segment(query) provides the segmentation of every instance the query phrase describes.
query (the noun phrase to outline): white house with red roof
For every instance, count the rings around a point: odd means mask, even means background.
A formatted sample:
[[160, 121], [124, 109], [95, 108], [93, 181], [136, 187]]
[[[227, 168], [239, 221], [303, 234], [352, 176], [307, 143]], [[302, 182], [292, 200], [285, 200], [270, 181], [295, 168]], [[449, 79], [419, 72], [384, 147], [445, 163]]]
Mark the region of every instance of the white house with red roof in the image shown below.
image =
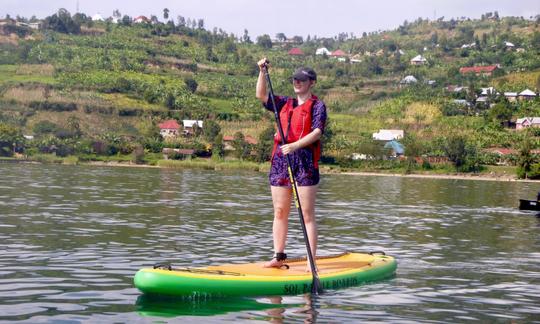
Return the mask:
[[330, 56], [337, 57], [346, 57], [347, 55], [343, 50], [339, 49], [334, 51], [330, 54]]
[[145, 16], [142, 15], [137, 17], [132, 21], [135, 23], [151, 23], [151, 20]]
[[176, 120], [168, 120], [161, 123], [158, 126], [160, 130], [160, 135], [164, 138], [170, 138], [175, 137], [179, 135], [180, 126]]

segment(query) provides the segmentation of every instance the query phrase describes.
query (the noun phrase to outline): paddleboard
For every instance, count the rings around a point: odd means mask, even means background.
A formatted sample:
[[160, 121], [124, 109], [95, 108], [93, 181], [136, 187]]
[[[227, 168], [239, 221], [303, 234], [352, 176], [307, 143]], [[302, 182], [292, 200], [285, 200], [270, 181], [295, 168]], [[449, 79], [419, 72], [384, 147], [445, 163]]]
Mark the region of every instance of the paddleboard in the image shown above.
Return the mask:
[[[138, 271], [134, 278], [134, 284], [141, 292], [148, 294], [178, 296], [249, 296], [294, 295], [311, 292], [312, 276], [310, 272], [306, 272], [307, 264], [306, 259], [291, 259], [285, 261], [289, 268], [263, 268], [264, 262], [209, 266], [204, 268], [176, 268], [169, 266], [157, 266], [153, 268], [144, 268]], [[397, 267], [396, 259], [381, 252], [363, 253], [356, 253], [348, 252], [339, 255], [318, 257], [316, 262], [321, 285], [324, 290], [345, 288], [383, 279], [393, 276]]]

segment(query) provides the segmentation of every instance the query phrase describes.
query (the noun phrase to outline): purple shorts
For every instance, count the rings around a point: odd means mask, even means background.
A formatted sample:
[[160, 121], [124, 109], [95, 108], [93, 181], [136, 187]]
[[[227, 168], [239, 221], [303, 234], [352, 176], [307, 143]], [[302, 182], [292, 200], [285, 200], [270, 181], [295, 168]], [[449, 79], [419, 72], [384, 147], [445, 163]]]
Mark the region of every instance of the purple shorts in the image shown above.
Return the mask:
[[[319, 169], [314, 167], [313, 158], [313, 154], [310, 148], [302, 148], [290, 154], [292, 165], [292, 169], [296, 180], [297, 186], [313, 186], [319, 184]], [[291, 186], [287, 166], [287, 158], [281, 153], [280, 145], [278, 148], [273, 158], [269, 175], [270, 186], [284, 186], [289, 187]]]

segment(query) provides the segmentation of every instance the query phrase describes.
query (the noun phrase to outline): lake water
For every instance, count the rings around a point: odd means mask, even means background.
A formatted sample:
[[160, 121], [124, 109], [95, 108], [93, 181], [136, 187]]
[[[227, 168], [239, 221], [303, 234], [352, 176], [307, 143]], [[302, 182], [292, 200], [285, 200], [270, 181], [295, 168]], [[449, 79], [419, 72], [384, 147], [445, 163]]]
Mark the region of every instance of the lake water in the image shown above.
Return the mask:
[[[540, 219], [532, 212], [519, 212], [516, 207], [519, 198], [535, 198], [540, 183], [529, 183], [338, 175], [324, 175], [321, 183], [318, 207], [320, 255], [351, 251], [383, 250], [398, 259], [398, 269], [395, 278], [362, 286], [326, 292], [313, 300], [305, 296], [296, 296], [174, 301], [143, 298], [133, 286], [132, 279], [137, 269], [161, 262], [170, 262], [176, 266], [203, 266], [218, 263], [267, 260], [272, 254], [271, 232], [272, 212], [266, 174], [240, 171], [220, 172], [142, 168], [0, 164], [0, 321], [41, 323], [166, 322], [200, 321], [205, 322], [238, 321], [261, 322], [350, 322], [369, 321], [399, 323], [410, 322], [540, 322]], [[305, 248], [296, 212], [293, 208], [288, 252], [290, 256], [302, 256]]]

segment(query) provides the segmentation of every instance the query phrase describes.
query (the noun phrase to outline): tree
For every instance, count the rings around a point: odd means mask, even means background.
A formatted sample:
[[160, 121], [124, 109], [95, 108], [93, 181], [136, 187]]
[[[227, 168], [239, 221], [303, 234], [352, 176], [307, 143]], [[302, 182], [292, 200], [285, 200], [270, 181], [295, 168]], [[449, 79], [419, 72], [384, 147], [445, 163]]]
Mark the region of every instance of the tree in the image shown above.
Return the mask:
[[242, 38], [242, 42], [249, 44], [253, 43], [252, 42], [251, 40], [247, 29], [244, 29], [244, 34]]
[[168, 20], [169, 16], [169, 10], [168, 8], [164, 8], [163, 10], [163, 14], [164, 20]]
[[268, 124], [264, 131], [259, 135], [257, 143], [255, 147], [255, 161], [261, 163], [269, 160], [271, 157], [272, 148], [273, 148], [275, 128], [272, 124]]
[[531, 153], [531, 137], [529, 133], [525, 132], [522, 142], [520, 143], [517, 161], [517, 174], [518, 178], [523, 178], [528, 179], [528, 174], [531, 170], [534, 162], [534, 159]]
[[185, 27], [186, 25], [186, 20], [183, 16], [179, 15], [177, 17], [177, 21], [178, 27]]
[[214, 139], [213, 143], [212, 144], [212, 159], [217, 160], [221, 160], [224, 156], [225, 150], [224, 152], [223, 136], [220, 132]]
[[466, 141], [464, 137], [459, 135], [455, 135], [445, 139], [447, 140], [444, 144], [443, 150], [447, 157], [454, 165], [457, 171], [462, 166], [465, 164], [467, 157], [468, 153], [466, 147]]
[[265, 49], [271, 49], [273, 44], [272, 43], [270, 36], [266, 34], [263, 35], [259, 36], [258, 35], [256, 42], [257, 40], [257, 44]]
[[118, 10], [120, 9], [115, 9], [113, 12], [113, 17], [117, 19], [118, 20], [120, 20], [122, 16], [120, 11]]
[[12, 156], [15, 148], [17, 144], [22, 143], [23, 139], [22, 135], [19, 130], [19, 129], [13, 126], [4, 123], [0, 123], [0, 156]]
[[287, 38], [285, 34], [283, 33], [277, 33], [276, 36], [275, 36], [278, 41], [282, 42], [286, 41]]
[[191, 78], [192, 77], [187, 77], [184, 81], [188, 89], [191, 93], [195, 93], [198, 87], [198, 84], [195, 79]]
[[232, 145], [235, 151], [234, 152], [235, 157], [236, 157], [242, 160], [248, 157], [250, 153], [250, 146], [245, 140], [245, 136], [240, 132], [236, 132], [233, 138]]
[[202, 30], [203, 28], [204, 30], [204, 19], [198, 19], [197, 22], [197, 28]]
[[218, 135], [220, 134], [221, 130], [221, 128], [218, 123], [212, 120], [206, 120], [205, 122], [205, 126], [203, 129], [203, 135], [206, 139], [208, 142], [213, 143]]
[[131, 26], [132, 22], [132, 18], [130, 16], [126, 15], [124, 15], [121, 20], [121, 24], [125, 26]]
[[80, 33], [80, 24], [77, 24], [72, 18], [68, 10], [62, 8], [56, 13], [51, 16], [45, 18], [43, 25], [44, 29], [50, 29], [61, 33], [78, 34]]

